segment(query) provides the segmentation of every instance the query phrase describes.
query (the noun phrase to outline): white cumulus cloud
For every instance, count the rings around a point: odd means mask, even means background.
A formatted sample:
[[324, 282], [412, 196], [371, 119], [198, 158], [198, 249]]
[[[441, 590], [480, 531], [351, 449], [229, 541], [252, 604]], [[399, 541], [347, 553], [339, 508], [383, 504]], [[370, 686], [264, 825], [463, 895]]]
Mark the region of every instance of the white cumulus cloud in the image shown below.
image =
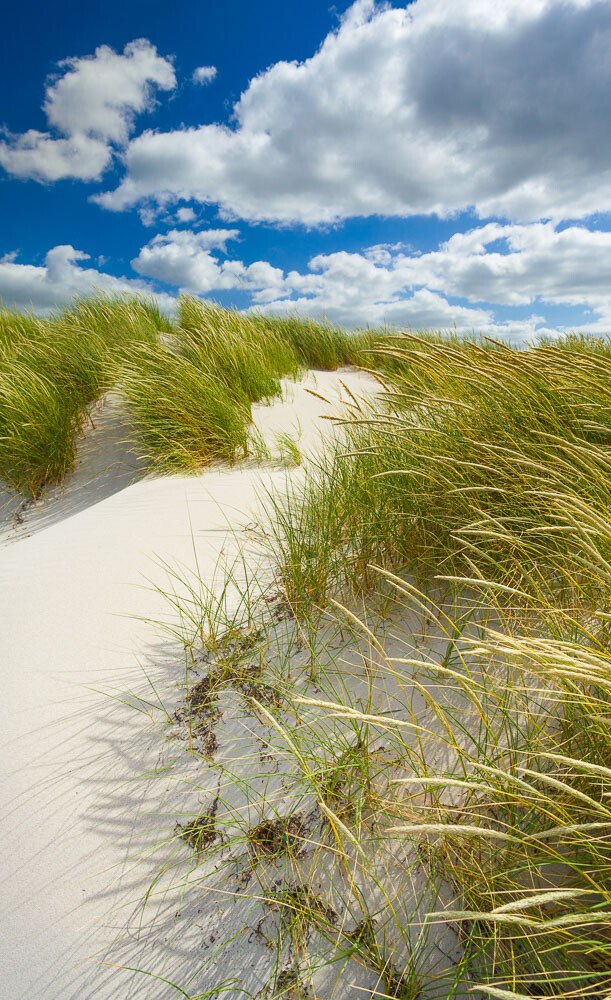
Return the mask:
[[182, 206], [177, 209], [176, 214], [176, 218], [178, 222], [183, 223], [187, 223], [191, 222], [196, 218], [196, 214], [193, 208], [189, 206]]
[[118, 211], [148, 198], [161, 204], [183, 199], [218, 204], [226, 218], [321, 224], [355, 216], [437, 213], [445, 215], [472, 207], [482, 217], [496, 215], [516, 221], [581, 217], [611, 207], [611, 5], [607, 0], [418, 0], [400, 9], [370, 0], [358, 0], [313, 56], [302, 63], [280, 61], [254, 78], [235, 105], [232, 126], [212, 123], [160, 133], [145, 132], [131, 141], [126, 151], [126, 175], [119, 187], [98, 197], [101, 204]]
[[145, 246], [131, 263], [136, 272], [159, 280], [196, 294], [206, 294], [214, 290], [233, 289], [257, 290], [282, 287], [284, 277], [281, 269], [274, 268], [267, 262], [256, 262], [248, 266], [241, 261], [231, 260], [220, 261], [211, 251], [225, 251], [227, 242], [240, 236], [238, 230], [221, 229], [196, 232], [184, 230], [172, 230], [163, 235], [158, 235]]
[[[59, 245], [48, 251], [43, 266], [17, 263], [18, 256], [14, 251], [0, 259], [0, 301], [4, 307], [15, 308], [43, 313], [66, 304], [74, 295], [86, 295], [96, 290], [114, 293], [128, 292], [150, 294], [152, 290], [148, 284], [136, 279], [120, 278], [96, 269], [82, 266], [82, 262], [90, 259], [89, 255], [69, 245]], [[172, 309], [176, 301], [171, 296], [163, 294], [156, 296], [162, 308]]]
[[611, 232], [591, 230], [581, 225], [573, 225], [560, 229], [550, 222], [527, 225], [502, 225], [493, 223], [466, 233], [456, 233], [438, 251], [413, 258], [401, 256], [395, 258], [395, 267], [409, 275], [409, 279], [453, 295], [459, 295], [473, 301], [487, 301], [510, 306], [532, 304], [538, 300], [557, 305], [583, 306], [611, 316]]
[[204, 85], [214, 80], [217, 74], [217, 68], [214, 66], [200, 66], [195, 69], [192, 76], [193, 82], [202, 85]]
[[[592, 316], [582, 327], [597, 333], [611, 331], [611, 234], [575, 225], [559, 229], [550, 223], [504, 225], [493, 223], [454, 236], [436, 250], [425, 254], [410, 253], [402, 244], [383, 244], [357, 252], [342, 251], [311, 257], [306, 271], [285, 271], [262, 259], [249, 264], [227, 257], [227, 243], [238, 238], [238, 230], [172, 231], [151, 240], [131, 263], [138, 273], [202, 296], [221, 290], [245, 290], [253, 306], [268, 312], [294, 311], [327, 318], [350, 326], [387, 323], [418, 327], [446, 328], [454, 325], [461, 331], [474, 330], [519, 340], [549, 329], [543, 315], [546, 306], [577, 306]], [[533, 310], [527, 318], [498, 321], [495, 310], [527, 306]]]
[[111, 162], [113, 149], [126, 143], [133, 128], [136, 115], [153, 107], [154, 89], [171, 90], [176, 84], [172, 62], [158, 55], [156, 48], [148, 40], [140, 39], [126, 45], [121, 55], [106, 45], [97, 48], [94, 55], [67, 59], [59, 64], [59, 74], [47, 83], [44, 109], [51, 131], [43, 132], [33, 129], [0, 142], [0, 163], [9, 174], [41, 181], [56, 181], [69, 176], [83, 180], [98, 179]]

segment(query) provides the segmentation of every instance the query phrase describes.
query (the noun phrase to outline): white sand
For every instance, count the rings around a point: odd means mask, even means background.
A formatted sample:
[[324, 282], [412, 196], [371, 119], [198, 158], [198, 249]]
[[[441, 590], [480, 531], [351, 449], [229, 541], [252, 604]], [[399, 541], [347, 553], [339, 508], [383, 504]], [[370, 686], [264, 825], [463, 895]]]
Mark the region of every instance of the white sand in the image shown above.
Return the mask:
[[[282, 482], [287, 472], [279, 468], [263, 472], [253, 467], [209, 471], [197, 477], [145, 480], [123, 488], [139, 469], [120, 442], [112, 410], [87, 437], [72, 482], [48, 501], [26, 511], [22, 525], [5, 522], [5, 545], [0, 551], [0, 631], [3, 649], [1, 788], [2, 876], [0, 894], [1, 959], [0, 995], [8, 1000], [169, 996], [175, 992], [156, 981], [86, 961], [109, 943], [122, 905], [141, 898], [146, 885], [138, 868], [126, 875], [122, 868], [131, 841], [147, 826], [135, 814], [147, 808], [142, 783], [125, 784], [156, 764], [158, 749], [147, 728], [150, 720], [108, 697], [108, 693], [143, 689], [142, 663], [159, 676], [167, 670], [157, 627], [136, 617], [162, 618], [167, 610], [158, 595], [142, 586], [146, 579], [164, 580], [154, 556], [193, 566], [195, 549], [202, 577], [212, 579], [219, 558], [255, 506], [259, 482]], [[317, 419], [326, 406], [305, 391], [308, 385], [337, 400], [341, 377], [356, 391], [372, 389], [372, 380], [354, 372], [322, 373], [288, 389], [289, 401], [270, 408], [257, 408], [259, 422], [272, 449], [277, 432], [292, 432], [306, 451], [314, 446], [320, 426], [328, 434], [329, 425]]]
[[[213, 585], [219, 564], [241, 550], [247, 566], [256, 567], [260, 555], [250, 526], [261, 486], [283, 487], [286, 477], [302, 475], [277, 466], [210, 469], [198, 477], [132, 480], [143, 472], [121, 439], [119, 410], [110, 400], [84, 438], [71, 482], [25, 512], [20, 525], [6, 516], [0, 559], [0, 629], [3, 639], [3, 745], [0, 757], [2, 874], [0, 893], [0, 997], [7, 1000], [166, 1000], [177, 995], [192, 996], [235, 977], [242, 985], [220, 990], [221, 997], [263, 996], [274, 954], [264, 941], [278, 915], [263, 907], [265, 918], [240, 896], [251, 875], [248, 864], [222, 845], [216, 860], [193, 869], [189, 849], [172, 839], [174, 823], [195, 816], [214, 800], [220, 773], [238, 775], [248, 784], [222, 791], [246, 826], [258, 823], [263, 796], [283, 815], [296, 794], [280, 758], [263, 754], [273, 730], [246, 711], [238, 695], [228, 694], [216, 729], [220, 747], [213, 767], [180, 748], [181, 727], [161, 727], [142, 699], [168, 698], [169, 711], [180, 700], [181, 660], [177, 644], [163, 635], [154, 620], [168, 618], [168, 604], [146, 582], [166, 586], [167, 576], [159, 561], [198, 570], [202, 580]], [[287, 399], [270, 407], [256, 407], [256, 422], [272, 454], [277, 450], [277, 434], [290, 433], [305, 455], [314, 452], [333, 427], [320, 416], [336, 409], [343, 379], [354, 393], [374, 391], [375, 383], [365, 375], [349, 372], [311, 374], [302, 384], [287, 384]], [[341, 976], [335, 967], [321, 971], [318, 994], [343, 1000], [371, 994], [377, 983], [371, 972], [352, 962]], [[399, 893], [406, 916], [427, 910], [424, 876], [405, 872], [403, 857], [381, 879]], [[294, 881], [328, 888], [326, 861], [309, 856], [290, 873]], [[343, 668], [355, 697], [367, 694], [363, 669]], [[446, 933], [433, 947], [434, 957], [456, 955], [456, 940]], [[378, 708], [393, 712], [405, 694], [388, 692]], [[269, 891], [255, 882], [275, 875], [260, 865], [247, 891]], [[176, 864], [159, 882], [152, 883], [162, 863], [173, 856]], [[184, 995], [162, 981], [128, 969], [144, 969], [180, 985]], [[308, 386], [334, 402], [329, 406], [307, 392]], [[356, 924], [355, 914], [340, 912], [348, 928]], [[288, 950], [280, 959], [288, 968], [295, 957]], [[311, 802], [298, 805], [305, 816]], [[214, 889], [204, 895], [203, 881]]]

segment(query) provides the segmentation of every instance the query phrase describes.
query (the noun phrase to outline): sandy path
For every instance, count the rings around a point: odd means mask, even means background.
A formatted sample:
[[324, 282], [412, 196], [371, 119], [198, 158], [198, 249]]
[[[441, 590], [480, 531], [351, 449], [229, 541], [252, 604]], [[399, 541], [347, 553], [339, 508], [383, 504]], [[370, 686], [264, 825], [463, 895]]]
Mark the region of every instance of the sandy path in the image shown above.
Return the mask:
[[[64, 507], [56, 500], [51, 524], [44, 510], [34, 511], [17, 533], [8, 526], [9, 543], [0, 550], [0, 633], [2, 637], [2, 752], [0, 756], [2, 872], [0, 898], [2, 941], [0, 994], [5, 1000], [152, 997], [141, 976], [130, 986], [130, 974], [87, 962], [113, 935], [106, 916], [142, 893], [139, 869], [125, 875], [124, 862], [131, 838], [139, 836], [138, 810], [148, 811], [141, 781], [133, 792], [129, 781], [150, 767], [155, 748], [144, 717], [107, 696], [143, 686], [142, 664], [161, 677], [165, 668], [157, 628], [137, 617], [164, 617], [165, 609], [160, 596], [141, 586], [145, 578], [164, 578], [153, 557], [193, 564], [194, 543], [202, 575], [210, 577], [231, 533], [248, 519], [261, 481], [282, 483], [286, 470], [241, 469], [209, 471], [198, 477], [144, 480], [101, 499], [94, 476], [89, 497], [68, 490]], [[301, 432], [301, 447], [311, 448], [316, 440], [318, 419], [325, 407], [300, 385], [290, 388], [289, 401], [258, 413], [258, 419], [270, 443], [278, 431]], [[340, 374], [318, 373], [316, 390], [337, 398]], [[351, 372], [341, 374], [355, 391], [373, 387], [367, 377]]]

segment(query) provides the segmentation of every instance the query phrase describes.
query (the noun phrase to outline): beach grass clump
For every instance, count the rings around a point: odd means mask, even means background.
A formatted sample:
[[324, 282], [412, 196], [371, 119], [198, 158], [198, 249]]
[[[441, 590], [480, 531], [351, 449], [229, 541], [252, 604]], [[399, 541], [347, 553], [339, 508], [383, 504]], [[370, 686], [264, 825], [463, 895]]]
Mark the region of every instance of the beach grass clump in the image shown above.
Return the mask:
[[154, 346], [141, 345], [131, 350], [131, 359], [124, 362], [121, 368], [119, 385], [125, 396], [133, 425], [133, 432], [142, 453], [152, 468], [160, 472], [192, 472], [214, 461], [233, 461], [247, 454], [251, 414], [249, 400], [235, 391], [230, 393], [226, 384], [213, 374], [204, 372], [163, 345]]
[[119, 368], [134, 346], [143, 344], [154, 345], [166, 322], [152, 301], [132, 296], [99, 295], [76, 300], [66, 309], [48, 319], [6, 311], [0, 312], [0, 475], [9, 485], [30, 497], [38, 497], [47, 484], [61, 481], [73, 466], [77, 439], [92, 404], [114, 384]]
[[[340, 440], [305, 467], [303, 478], [287, 484], [287, 498], [281, 498], [273, 492], [268, 497], [268, 508], [274, 527], [273, 538], [274, 558], [278, 567], [278, 580], [287, 604], [298, 614], [307, 615], [314, 607], [324, 607], [330, 597], [350, 593], [354, 596], [368, 592], [376, 581], [369, 565], [395, 566], [403, 561], [405, 545], [403, 532], [397, 518], [402, 505], [401, 482], [391, 475], [403, 453], [389, 442], [383, 456], [369, 452], [371, 437], [355, 428], [348, 436], [349, 440]], [[383, 482], [378, 475], [382, 468], [390, 473]]]
[[198, 854], [204, 851], [217, 840], [218, 833], [216, 826], [216, 815], [219, 801], [217, 796], [209, 807], [203, 813], [183, 824], [177, 824], [175, 833]]
[[[396, 846], [416, 847], [432, 877], [444, 881], [454, 897], [429, 915], [430, 921], [449, 921], [459, 927], [462, 950], [456, 981], [503, 1000], [539, 997], [603, 997], [611, 992], [611, 730], [609, 726], [611, 583], [611, 370], [605, 345], [579, 339], [517, 351], [503, 345], [448, 344], [410, 337], [379, 349], [397, 365], [384, 369], [387, 392], [378, 404], [349, 423], [343, 446], [335, 446], [286, 501], [275, 501], [275, 548], [279, 575], [292, 606], [305, 617], [332, 597], [348, 600], [379, 583], [392, 587], [407, 609], [430, 607], [430, 594], [449, 585], [466, 603], [491, 609], [477, 638], [442, 615], [436, 619], [450, 642], [442, 659], [418, 666], [420, 678], [429, 672], [437, 687], [428, 687], [428, 702], [441, 726], [436, 738], [451, 766], [432, 766], [431, 725], [422, 723], [422, 742], [406, 738], [398, 727], [393, 738], [394, 761], [402, 762], [397, 794], [377, 803], [377, 819]], [[388, 715], [362, 712], [339, 699], [325, 702], [330, 733], [337, 717], [393, 734]], [[406, 640], [406, 658], [389, 657], [384, 670], [404, 691], [413, 688], [411, 640]], [[299, 697], [297, 707], [324, 704]], [[445, 698], [439, 696], [439, 673], [445, 681]], [[466, 697], [474, 712], [456, 706]], [[459, 701], [447, 700], [452, 686]]]
[[20, 341], [38, 337], [42, 320], [30, 313], [20, 313], [16, 311], [5, 309], [0, 306], [0, 359], [9, 359]]
[[[472, 995], [510, 1000], [611, 997], [611, 733], [608, 696], [611, 689], [611, 365], [606, 346], [580, 337], [518, 350], [501, 343], [409, 334], [368, 345], [366, 365], [378, 375], [382, 393], [369, 404], [353, 399], [340, 436], [267, 504], [271, 576], [228, 573], [223, 586], [172, 587], [171, 604], [180, 614], [187, 668], [199, 670], [187, 696], [190, 733], [219, 723], [224, 688], [242, 691], [245, 738], [231, 762], [223, 746], [217, 762], [205, 757], [205, 774], [217, 766], [225, 826], [240, 828], [225, 844], [229, 866], [247, 854], [248, 876], [229, 891], [247, 898], [248, 920], [275, 966], [268, 983], [299, 995], [328, 995], [337, 986], [389, 997], [445, 999]], [[205, 814], [179, 833], [196, 852], [213, 831]], [[167, 347], [163, 372], [191, 363]], [[283, 697], [265, 699], [269, 670]], [[336, 985], [319, 987], [325, 968]], [[256, 686], [251, 686], [251, 657], [257, 663]], [[206, 352], [193, 368], [203, 376]], [[217, 380], [232, 400], [226, 376]], [[183, 435], [178, 421], [168, 437]]]
[[3, 333], [3, 348], [0, 352], [0, 475], [10, 486], [30, 497], [37, 497], [48, 482], [60, 481], [73, 465], [77, 435], [86, 417], [87, 407], [98, 394], [100, 376], [97, 361], [99, 350], [97, 334], [89, 332], [77, 336], [60, 323], [16, 314], [4, 314], [0, 320]]
[[302, 464], [303, 458], [301, 451], [298, 444], [292, 435], [287, 432], [282, 432], [276, 435], [276, 445], [280, 460], [285, 467], [296, 467]]
[[[72, 381], [88, 392], [87, 402], [91, 402], [113, 387], [123, 362], [130, 359], [132, 350], [140, 346], [155, 348], [163, 335], [167, 335], [172, 328], [169, 319], [162, 314], [153, 298], [138, 295], [98, 294], [76, 299], [53, 319], [52, 326], [65, 345], [62, 357], [68, 361], [68, 370]], [[75, 362], [81, 358], [80, 370], [75, 368]]]
[[[459, 350], [428, 342], [423, 350], [418, 338], [409, 337], [401, 347], [379, 347], [381, 356], [398, 356], [400, 370], [384, 376], [387, 389], [378, 412], [356, 414], [347, 427], [345, 441], [308, 472], [306, 484], [294, 490], [287, 505], [276, 505], [277, 551], [281, 554], [280, 573], [290, 594], [320, 602], [338, 586], [363, 590], [368, 564], [408, 566], [420, 576], [432, 572], [494, 579], [506, 587], [533, 589], [559, 598], [557, 587], [571, 587], [571, 575], [564, 570], [569, 559], [575, 571], [587, 550], [595, 549], [603, 561], [611, 554], [599, 520], [606, 514], [609, 497], [608, 439], [611, 432], [611, 368], [605, 354], [547, 348], [521, 352], [499, 347], [490, 352], [475, 344], [463, 344]], [[591, 599], [607, 601], [593, 581]], [[578, 532], [574, 527], [576, 516], [589, 527]]]
[[[298, 317], [270, 318], [226, 309], [185, 294], [180, 298], [177, 324], [168, 320], [152, 297], [99, 292], [73, 300], [69, 306], [45, 318], [0, 309], [0, 377], [3, 402], [0, 412], [0, 445], [2, 475], [10, 485], [30, 496], [39, 496], [47, 484], [60, 481], [73, 466], [77, 439], [92, 405], [114, 386], [123, 387], [129, 401], [132, 424], [155, 469], [192, 470], [216, 459], [231, 460], [248, 452], [247, 435], [251, 402], [269, 402], [282, 394], [282, 378], [296, 379], [306, 367], [333, 369], [363, 359], [362, 349], [372, 343], [372, 333], [355, 334]], [[158, 391], [163, 402], [156, 415], [153, 399]], [[295, 451], [284, 449], [294, 464], [300, 458]], [[45, 409], [46, 419], [40, 420], [40, 409]], [[257, 447], [251, 434], [250, 450]]]
[[99, 292], [89, 296], [75, 298], [67, 307], [56, 314], [56, 318], [61, 320], [64, 324], [79, 330], [87, 330], [96, 332], [111, 350], [117, 350], [123, 345], [128, 346], [135, 342], [156, 343], [159, 333], [170, 333], [173, 328], [171, 321], [160, 309], [156, 300], [151, 296], [128, 294], [116, 294]]
[[180, 298], [177, 337], [180, 350], [193, 360], [197, 359], [213, 367], [220, 377], [224, 372], [230, 382], [240, 382], [253, 402], [278, 394], [269, 391], [262, 372], [267, 371], [267, 377], [296, 377], [301, 369], [331, 370], [350, 365], [362, 365], [368, 350], [382, 335], [372, 330], [350, 331], [338, 326], [294, 314], [280, 315], [267, 315], [257, 312], [246, 313], [225, 309], [212, 302], [204, 302], [192, 296], [184, 295]]
[[325, 322], [318, 322], [298, 314], [272, 315], [252, 313], [252, 322], [269, 337], [274, 337], [291, 348], [303, 368], [332, 371], [350, 365], [364, 365], [364, 352], [380, 337], [373, 331], [350, 331], [338, 326]]
[[251, 402], [268, 401], [281, 395], [281, 377], [298, 377], [299, 363], [292, 348], [272, 332], [264, 330], [250, 317], [235, 310], [224, 309], [213, 303], [204, 302], [191, 296], [184, 295], [180, 298], [178, 323], [175, 334], [175, 341], [178, 352], [196, 367], [215, 376], [226, 384], [229, 391], [247, 397]]
[[[488, 703], [486, 735], [463, 747], [451, 771], [411, 766], [399, 785], [427, 793], [426, 807], [404, 798], [394, 803], [392, 834], [426, 849], [425, 855], [452, 887], [454, 899], [431, 914], [431, 919], [453, 920], [460, 928], [464, 955], [463, 972], [487, 995], [503, 997], [603, 997], [611, 990], [611, 744], [608, 723], [609, 650], [603, 651], [601, 644], [533, 637], [526, 628], [515, 636], [489, 634], [479, 645], [479, 651], [515, 667], [504, 684], [491, 676], [483, 689], [465, 672], [462, 680], [481, 704], [484, 693]], [[456, 714], [444, 712], [448, 732], [462, 745]], [[452, 789], [461, 790], [457, 798], [447, 796]]]
[[70, 396], [66, 396], [60, 387], [47, 377], [24, 365], [13, 363], [9, 366], [0, 366], [0, 478], [27, 497], [36, 498], [48, 482], [60, 480], [73, 467], [78, 414]]

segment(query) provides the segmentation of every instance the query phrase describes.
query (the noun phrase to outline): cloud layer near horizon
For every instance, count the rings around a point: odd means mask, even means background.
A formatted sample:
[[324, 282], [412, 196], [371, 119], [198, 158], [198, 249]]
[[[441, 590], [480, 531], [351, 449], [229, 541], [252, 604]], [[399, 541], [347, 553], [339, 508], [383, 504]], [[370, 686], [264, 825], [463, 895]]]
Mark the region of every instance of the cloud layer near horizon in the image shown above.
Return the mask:
[[[153, 280], [205, 298], [226, 291], [246, 292], [252, 306], [266, 312], [297, 312], [329, 319], [348, 326], [392, 324], [414, 328], [455, 326], [460, 332], [480, 332], [517, 341], [552, 331], [542, 316], [548, 306], [576, 306], [590, 316], [579, 328], [600, 334], [611, 329], [611, 233], [594, 231], [575, 225], [560, 229], [549, 223], [510, 225], [491, 223], [454, 236], [430, 253], [408, 252], [402, 244], [372, 246], [360, 253], [339, 252], [312, 256], [305, 271], [285, 271], [262, 259], [248, 264], [229, 254], [228, 245], [240, 239], [239, 229], [173, 230], [150, 239], [131, 264], [142, 279], [120, 278], [81, 264], [88, 256], [70, 246], [55, 247], [47, 254], [44, 266], [20, 265], [12, 254], [0, 260], [0, 295], [6, 304], [43, 311], [96, 288], [112, 291], [154, 292]], [[502, 305], [510, 317], [514, 307], [520, 307], [520, 315], [502, 321], [496, 320], [490, 301]], [[173, 309], [174, 297], [164, 292], [159, 298], [163, 307]], [[524, 306], [532, 311], [524, 318]]]
[[[0, 258], [0, 306], [44, 313], [67, 304], [72, 297], [87, 295], [97, 290], [110, 293], [130, 292], [150, 295], [153, 289], [144, 281], [115, 276], [95, 268], [82, 266], [82, 262], [90, 259], [90, 255], [69, 245], [58, 245], [47, 252], [43, 266], [17, 263], [17, 254], [13, 252]], [[155, 295], [162, 308], [171, 309], [174, 303], [173, 297], [163, 293]]]
[[[594, 231], [575, 225], [558, 230], [551, 222], [511, 226], [493, 223], [455, 235], [436, 250], [425, 254], [409, 252], [401, 245], [372, 246], [361, 253], [338, 252], [311, 257], [307, 272], [283, 271], [262, 260], [247, 265], [237, 259], [222, 259], [227, 243], [237, 238], [238, 230], [212, 230], [200, 232], [173, 230], [150, 241], [131, 263], [140, 275], [166, 282], [194, 294], [208, 295], [219, 290], [238, 289], [248, 292], [254, 304], [267, 311], [299, 310], [349, 325], [392, 323], [440, 327], [455, 324], [461, 329], [506, 331], [514, 338], [527, 332], [531, 335], [542, 320], [536, 315], [525, 321], [496, 324], [491, 310], [482, 305], [493, 302], [507, 307], [552, 305], [577, 306], [594, 313], [588, 328], [611, 327], [611, 233]], [[464, 300], [470, 305], [450, 304], [446, 297]]]

